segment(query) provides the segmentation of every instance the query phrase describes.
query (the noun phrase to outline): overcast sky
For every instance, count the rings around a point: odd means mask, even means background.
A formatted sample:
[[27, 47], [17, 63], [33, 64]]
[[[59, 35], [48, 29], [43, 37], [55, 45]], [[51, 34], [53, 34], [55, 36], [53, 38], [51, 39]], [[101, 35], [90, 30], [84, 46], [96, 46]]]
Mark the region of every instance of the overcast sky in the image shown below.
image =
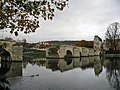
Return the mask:
[[51, 21], [41, 21], [41, 27], [38, 29], [37, 29], [35, 33], [26, 35], [21, 33], [19, 36], [15, 37], [15, 36], [10, 34], [7, 32], [1, 33], [0, 35], [1, 38], [6, 36], [11, 37], [17, 39], [23, 39], [23, 38], [27, 39], [28, 42], [36, 42], [48, 40], [86, 40], [93, 40], [95, 34], [96, 35], [97, 35], [104, 39], [105, 34], [107, 26], [111, 23], [115, 22], [119, 22], [120, 24], [120, 0], [70, 0], [69, 3], [69, 8], [65, 8], [64, 11], [60, 12], [56, 12], [54, 19]]

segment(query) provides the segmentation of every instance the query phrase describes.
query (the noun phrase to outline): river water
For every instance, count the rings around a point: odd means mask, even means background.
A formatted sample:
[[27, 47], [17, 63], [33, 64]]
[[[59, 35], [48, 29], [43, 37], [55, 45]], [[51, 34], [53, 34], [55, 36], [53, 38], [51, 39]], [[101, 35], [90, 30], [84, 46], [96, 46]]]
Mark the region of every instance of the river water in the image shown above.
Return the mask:
[[[1, 62], [0, 65], [0, 77], [2, 77], [6, 79], [9, 83], [8, 85], [4, 84], [11, 90], [120, 90], [120, 59], [117, 58], [117, 59], [114, 58], [106, 59], [98, 57], [85, 57], [81, 58], [77, 58], [59, 59], [34, 59], [28, 60], [30, 59], [24, 59], [23, 62]], [[1, 82], [0, 84], [5, 82], [0, 81]]]

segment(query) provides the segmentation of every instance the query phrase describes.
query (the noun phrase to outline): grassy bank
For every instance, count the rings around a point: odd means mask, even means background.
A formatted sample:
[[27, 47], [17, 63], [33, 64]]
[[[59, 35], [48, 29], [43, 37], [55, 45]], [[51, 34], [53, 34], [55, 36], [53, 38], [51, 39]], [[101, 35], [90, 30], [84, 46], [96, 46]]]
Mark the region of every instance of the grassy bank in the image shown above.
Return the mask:
[[26, 57], [31, 57], [36, 58], [34, 57], [41, 58], [45, 58], [46, 56], [46, 52], [41, 50], [40, 50], [30, 49], [32, 50], [27, 50], [23, 52], [23, 56]]

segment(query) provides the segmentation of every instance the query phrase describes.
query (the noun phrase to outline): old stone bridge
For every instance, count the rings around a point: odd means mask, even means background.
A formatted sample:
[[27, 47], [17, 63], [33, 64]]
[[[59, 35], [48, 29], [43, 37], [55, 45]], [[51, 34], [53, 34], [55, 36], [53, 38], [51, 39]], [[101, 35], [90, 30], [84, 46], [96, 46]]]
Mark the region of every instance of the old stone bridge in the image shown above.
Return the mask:
[[19, 45], [17, 45], [15, 41], [10, 41], [2, 40], [1, 42], [0, 40], [0, 44], [2, 47], [0, 51], [0, 59], [3, 61], [22, 61], [22, 60], [23, 52], [22, 54], [23, 50], [23, 47]]
[[81, 47], [76, 46], [68, 45], [55, 46], [51, 47], [46, 50], [46, 57], [51, 58], [60, 58], [71, 57], [75, 57], [90, 56], [97, 56], [101, 55], [102, 52], [101, 51], [102, 42], [101, 38], [100, 38], [97, 36], [95, 36], [94, 39], [94, 44], [93, 48]]

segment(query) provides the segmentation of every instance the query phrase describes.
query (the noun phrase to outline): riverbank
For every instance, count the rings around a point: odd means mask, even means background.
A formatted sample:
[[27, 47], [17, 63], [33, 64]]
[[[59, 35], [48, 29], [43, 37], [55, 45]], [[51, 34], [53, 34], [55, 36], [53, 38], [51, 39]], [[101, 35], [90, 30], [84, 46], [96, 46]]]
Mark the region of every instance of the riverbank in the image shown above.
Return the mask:
[[30, 50], [24, 51], [23, 53], [23, 57], [32, 57], [45, 58], [46, 56], [46, 51], [38, 50], [32, 49]]
[[106, 54], [103, 56], [108, 57], [120, 57], [120, 54]]

